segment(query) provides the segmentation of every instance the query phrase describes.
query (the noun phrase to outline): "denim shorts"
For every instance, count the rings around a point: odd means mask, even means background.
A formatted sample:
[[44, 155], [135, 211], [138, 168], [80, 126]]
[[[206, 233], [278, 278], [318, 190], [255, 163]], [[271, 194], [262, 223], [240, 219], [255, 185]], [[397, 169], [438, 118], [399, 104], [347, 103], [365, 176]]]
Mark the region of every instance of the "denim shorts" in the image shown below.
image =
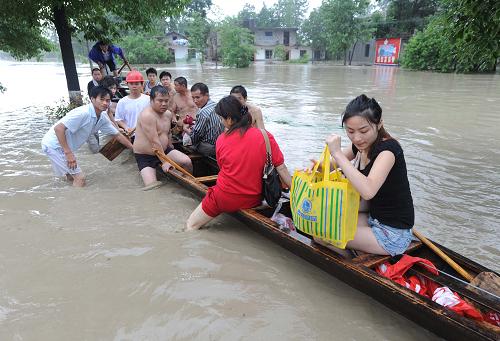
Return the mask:
[[385, 250], [392, 256], [404, 253], [410, 244], [412, 240], [412, 234], [411, 229], [404, 229], [396, 228], [380, 223], [377, 219], [373, 219], [370, 215], [368, 218], [368, 224], [371, 228], [380, 246]]

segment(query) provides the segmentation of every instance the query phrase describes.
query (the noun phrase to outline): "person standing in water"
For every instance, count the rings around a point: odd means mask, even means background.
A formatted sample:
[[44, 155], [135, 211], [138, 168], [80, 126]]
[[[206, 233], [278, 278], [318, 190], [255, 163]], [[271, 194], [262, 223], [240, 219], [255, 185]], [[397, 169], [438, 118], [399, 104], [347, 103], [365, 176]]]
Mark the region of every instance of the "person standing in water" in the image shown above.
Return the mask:
[[170, 147], [170, 133], [172, 117], [172, 113], [168, 110], [168, 105], [170, 98], [168, 90], [162, 86], [156, 86], [151, 90], [150, 101], [150, 105], [140, 113], [137, 123], [136, 136], [133, 148], [138, 167], [145, 186], [147, 187], [153, 185], [157, 182], [156, 169], [160, 164], [165, 172], [171, 168], [170, 164], [161, 162], [155, 154], [154, 149], [161, 151], [175, 162], [188, 171], [192, 173], [192, 164], [190, 158], [181, 152]]
[[72, 110], [52, 126], [42, 139], [42, 151], [47, 155], [51, 162], [53, 170], [56, 176], [65, 176], [72, 182], [74, 187], [83, 187], [85, 184], [85, 177], [76, 160], [75, 152], [92, 136], [100, 132], [106, 135], [112, 135], [122, 144], [131, 150], [133, 147], [130, 141], [125, 137], [114, 127], [106, 113], [111, 100], [111, 91], [101, 86], [97, 86], [91, 90], [90, 97], [91, 103]]

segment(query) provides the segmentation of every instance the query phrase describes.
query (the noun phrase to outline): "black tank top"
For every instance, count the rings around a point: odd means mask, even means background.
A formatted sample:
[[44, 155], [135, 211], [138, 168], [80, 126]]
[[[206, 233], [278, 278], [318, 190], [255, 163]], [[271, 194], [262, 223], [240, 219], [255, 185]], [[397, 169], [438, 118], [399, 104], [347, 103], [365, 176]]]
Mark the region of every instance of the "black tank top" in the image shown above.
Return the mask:
[[[393, 153], [395, 157], [395, 163], [389, 173], [385, 181], [375, 196], [370, 201], [370, 205], [369, 212], [372, 218], [376, 219], [383, 224], [388, 225], [395, 228], [406, 229], [412, 228], [414, 224], [414, 207], [407, 174], [406, 164], [402, 148], [394, 138], [379, 142], [375, 147], [372, 158], [366, 167], [359, 171], [366, 176], [369, 174], [375, 160], [380, 153], [387, 150]], [[355, 156], [358, 151], [356, 147], [352, 144], [352, 149]]]

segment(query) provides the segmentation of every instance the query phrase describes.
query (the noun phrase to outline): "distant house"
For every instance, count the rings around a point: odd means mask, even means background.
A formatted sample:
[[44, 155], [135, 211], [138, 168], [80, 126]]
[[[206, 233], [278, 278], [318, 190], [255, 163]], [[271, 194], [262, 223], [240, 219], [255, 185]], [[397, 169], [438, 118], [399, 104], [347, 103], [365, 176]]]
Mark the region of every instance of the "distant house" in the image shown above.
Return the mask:
[[255, 61], [274, 60], [274, 51], [277, 46], [284, 46], [286, 55], [285, 60], [296, 60], [307, 54], [310, 60], [313, 55], [310, 47], [302, 46], [297, 43], [297, 34], [298, 28], [283, 28], [251, 28], [255, 36], [254, 42], [256, 51], [254, 59]]
[[186, 36], [176, 32], [167, 32], [166, 37], [169, 50], [173, 53], [175, 57], [175, 61], [186, 61], [188, 58], [188, 52], [189, 42]]

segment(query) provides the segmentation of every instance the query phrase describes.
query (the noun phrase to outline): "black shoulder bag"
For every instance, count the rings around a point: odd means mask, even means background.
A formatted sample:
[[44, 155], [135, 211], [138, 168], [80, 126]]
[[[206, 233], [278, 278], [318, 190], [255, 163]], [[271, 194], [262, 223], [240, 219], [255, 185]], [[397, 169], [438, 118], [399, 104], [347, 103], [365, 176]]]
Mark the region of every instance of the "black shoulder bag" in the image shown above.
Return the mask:
[[279, 175], [277, 171], [272, 162], [272, 154], [269, 139], [267, 133], [264, 129], [260, 129], [264, 137], [265, 142], [266, 146], [266, 163], [264, 167], [263, 174], [263, 186], [262, 190], [264, 198], [270, 207], [275, 207], [278, 203], [281, 196], [281, 183]]

